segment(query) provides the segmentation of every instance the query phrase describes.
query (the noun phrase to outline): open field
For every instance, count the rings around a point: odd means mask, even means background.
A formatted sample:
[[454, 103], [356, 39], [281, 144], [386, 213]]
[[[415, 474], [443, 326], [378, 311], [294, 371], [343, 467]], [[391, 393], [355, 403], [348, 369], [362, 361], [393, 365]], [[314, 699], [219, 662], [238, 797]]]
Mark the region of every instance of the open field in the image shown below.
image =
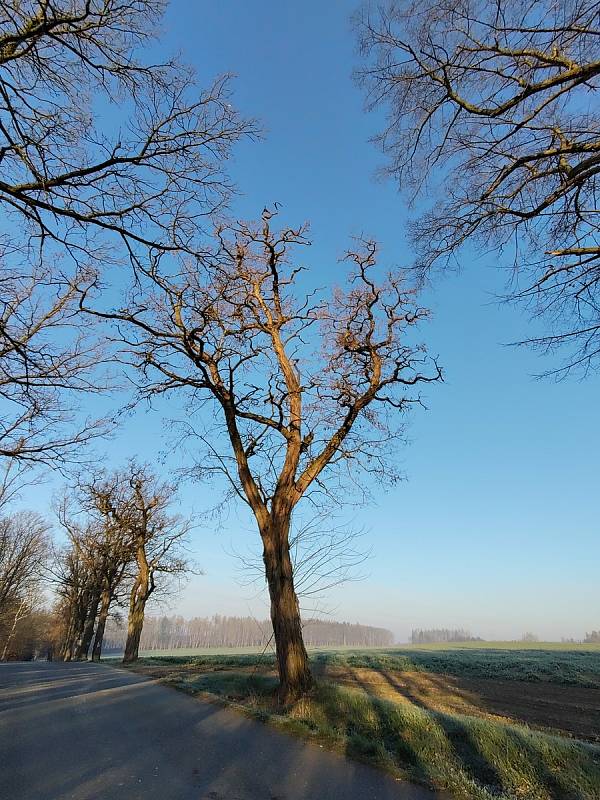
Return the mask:
[[[525, 643], [519, 642], [486, 642], [442, 645], [426, 645], [387, 649], [317, 648], [309, 650], [313, 662], [318, 665], [349, 667], [382, 670], [429, 671], [462, 677], [511, 680], [531, 682], [546, 682], [600, 689], [600, 644]], [[264, 652], [264, 648], [208, 648], [141, 651], [141, 657], [151, 658], [157, 663], [164, 658], [173, 665], [192, 658], [197, 666], [220, 665], [230, 667], [252, 665], [259, 661], [265, 665], [273, 663], [273, 651]], [[112, 660], [115, 655], [108, 655], [107, 659]]]
[[272, 655], [235, 652], [143, 658], [135, 669], [192, 694], [200, 694], [238, 707], [246, 713], [363, 760], [367, 760], [406, 779], [449, 790], [462, 798], [533, 798], [537, 800], [600, 800], [600, 646], [519, 647], [497, 643], [492, 647], [427, 647], [361, 651], [345, 650], [315, 651], [310, 654], [318, 684], [310, 696], [283, 710], [274, 701], [276, 678]]

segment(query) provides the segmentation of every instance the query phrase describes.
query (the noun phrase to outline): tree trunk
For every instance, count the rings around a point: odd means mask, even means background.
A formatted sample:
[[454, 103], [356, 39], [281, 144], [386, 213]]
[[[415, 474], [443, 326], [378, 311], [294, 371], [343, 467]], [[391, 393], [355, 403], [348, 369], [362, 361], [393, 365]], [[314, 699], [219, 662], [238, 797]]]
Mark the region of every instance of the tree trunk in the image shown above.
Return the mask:
[[18, 623], [22, 619], [27, 615], [25, 611], [27, 607], [27, 600], [23, 599], [15, 611], [13, 622], [10, 632], [8, 633], [0, 659], [3, 662], [7, 660], [8, 653], [10, 644], [15, 635]]
[[72, 598], [70, 603], [68, 623], [64, 641], [61, 650], [61, 659], [64, 661], [70, 661], [75, 660], [79, 643], [82, 639], [86, 616], [86, 605], [82, 597], [79, 593], [76, 597]]
[[75, 660], [86, 660], [92, 641], [100, 600], [100, 593], [95, 591], [90, 600], [81, 635], [76, 647], [75, 656]]
[[127, 638], [124, 652], [123, 663], [130, 663], [138, 660], [139, 647], [144, 621], [145, 605], [151, 593], [151, 589], [149, 579], [149, 575], [143, 572], [136, 580], [131, 592], [129, 609]]
[[271, 603], [271, 617], [276, 647], [276, 653], [280, 683], [280, 700], [284, 703], [292, 702], [310, 689], [313, 682], [303, 638], [299, 604], [293, 581], [293, 571], [289, 548], [288, 534], [289, 522], [277, 526], [273, 525], [263, 535], [264, 550], [263, 555]]
[[112, 597], [108, 588], [104, 588], [102, 593], [101, 600], [100, 610], [98, 614], [98, 618], [92, 651], [92, 661], [100, 661], [104, 632]]

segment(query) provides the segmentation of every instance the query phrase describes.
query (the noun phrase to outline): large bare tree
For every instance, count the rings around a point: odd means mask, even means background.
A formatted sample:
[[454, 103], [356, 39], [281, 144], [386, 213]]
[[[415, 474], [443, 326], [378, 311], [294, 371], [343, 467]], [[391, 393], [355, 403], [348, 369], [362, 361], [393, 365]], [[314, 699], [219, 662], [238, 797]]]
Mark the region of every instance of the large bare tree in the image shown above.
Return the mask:
[[50, 465], [81, 454], [83, 443], [103, 431], [103, 426], [76, 418], [74, 393], [104, 386], [95, 369], [99, 354], [72, 305], [73, 295], [101, 271], [107, 280], [107, 266], [127, 260], [137, 266], [158, 252], [186, 250], [202, 229], [204, 218], [222, 205], [232, 189], [222, 167], [233, 143], [253, 130], [252, 124], [240, 119], [230, 104], [226, 78], [218, 78], [206, 90], [198, 87], [192, 70], [173, 59], [153, 63], [147, 57], [165, 6], [162, 0], [7, 0], [0, 11], [0, 383], [0, 455], [21, 462], [43, 461]]
[[249, 506], [260, 531], [283, 700], [292, 699], [310, 687], [312, 680], [303, 639], [290, 550], [290, 523], [298, 501], [307, 496], [317, 503], [320, 494], [338, 496], [336, 481], [362, 467], [376, 475], [388, 474], [388, 453], [407, 406], [419, 399], [413, 390], [418, 384], [440, 378], [439, 368], [423, 366], [427, 355], [415, 337], [415, 326], [428, 315], [400, 276], [376, 280], [376, 245], [366, 241], [346, 258], [352, 265], [346, 289], [336, 288], [329, 299], [301, 290], [295, 285], [301, 271], [292, 252], [309, 244], [305, 228], [272, 228], [270, 211], [265, 210], [259, 223], [217, 228], [213, 254], [185, 261], [178, 270], [171, 261], [158, 262], [133, 289], [125, 305], [113, 310], [100, 310], [86, 297], [82, 306], [120, 326], [128, 350], [140, 371], [142, 396], [188, 391], [190, 419], [201, 425], [201, 411], [207, 404], [206, 429], [197, 432], [203, 446], [196, 459], [199, 472], [224, 475], [232, 492]]
[[600, 353], [600, 232], [597, 207], [600, 170], [600, 7], [595, 0], [388, 0], [381, 4], [367, 4], [356, 18], [365, 61], [359, 75], [366, 88], [369, 107], [387, 111], [387, 121], [377, 141], [389, 158], [386, 169], [426, 210], [412, 222], [421, 269], [452, 261], [465, 243], [506, 254], [505, 265], [512, 263], [517, 272], [510, 296], [524, 301], [548, 323], [547, 333], [527, 341], [548, 350], [564, 344], [565, 370], [598, 366]]

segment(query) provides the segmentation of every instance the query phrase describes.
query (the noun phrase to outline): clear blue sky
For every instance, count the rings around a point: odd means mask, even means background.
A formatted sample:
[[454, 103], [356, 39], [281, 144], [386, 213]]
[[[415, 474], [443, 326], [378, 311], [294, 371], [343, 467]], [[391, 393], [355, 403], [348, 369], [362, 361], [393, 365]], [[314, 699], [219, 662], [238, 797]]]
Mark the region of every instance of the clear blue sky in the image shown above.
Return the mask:
[[[464, 626], [487, 638], [516, 638], [529, 629], [546, 638], [583, 635], [584, 631], [600, 627], [598, 479], [599, 431], [597, 421], [600, 380], [594, 376], [583, 382], [536, 381], [532, 376], [550, 365], [531, 352], [502, 346], [529, 333], [528, 319], [514, 309], [494, 303], [493, 294], [502, 289], [502, 278], [489, 258], [465, 254], [462, 274], [444, 277], [427, 298], [435, 316], [423, 335], [445, 369], [446, 383], [427, 392], [428, 410], [414, 413], [403, 461], [408, 480], [384, 493], [376, 489], [376, 503], [354, 515], [357, 522], [368, 528], [373, 551], [365, 580], [334, 591], [326, 604], [336, 618], [387, 626], [405, 641], [412, 627]], [[243, 193], [235, 208], [244, 217], [257, 216], [265, 204], [279, 201], [286, 222], [311, 221], [314, 244], [310, 259], [323, 284], [330, 278], [351, 235], [363, 232], [378, 239], [389, 265], [411, 260], [402, 231], [407, 209], [393, 185], [373, 178], [381, 157], [367, 139], [377, 130], [378, 119], [363, 112], [361, 95], [350, 76], [357, 57], [349, 19], [354, 2], [305, 0], [302, 4], [229, 0], [213, 3], [174, 0], [165, 21], [167, 46], [180, 51], [206, 79], [222, 72], [236, 73], [234, 103], [264, 124], [266, 140], [239, 148], [231, 171]], [[193, 547], [207, 575], [193, 580], [175, 609], [188, 616], [221, 613], [267, 613], [264, 592], [258, 598], [235, 582], [237, 564], [226, 551], [258, 543], [258, 535], [232, 511], [225, 531], [197, 533]], [[162, 413], [139, 413], [109, 447], [115, 465], [131, 454], [151, 459], [164, 447]], [[214, 499], [209, 486], [183, 486], [183, 503], [201, 510]]]

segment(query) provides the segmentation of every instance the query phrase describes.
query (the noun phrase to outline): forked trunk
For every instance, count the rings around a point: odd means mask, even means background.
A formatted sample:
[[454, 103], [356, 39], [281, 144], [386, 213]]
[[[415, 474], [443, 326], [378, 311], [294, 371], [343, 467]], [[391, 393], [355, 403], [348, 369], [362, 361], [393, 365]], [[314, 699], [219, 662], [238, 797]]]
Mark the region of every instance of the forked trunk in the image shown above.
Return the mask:
[[292, 702], [310, 689], [313, 682], [307, 654], [303, 640], [301, 620], [298, 600], [294, 585], [288, 538], [288, 525], [272, 526], [263, 537], [264, 548], [263, 557], [269, 589], [271, 608], [271, 617], [276, 648], [276, 654], [280, 684], [280, 700], [284, 703]]
[[103, 640], [105, 628], [110, 606], [111, 598], [110, 592], [108, 588], [104, 588], [102, 594], [100, 607], [92, 651], [92, 661], [100, 661]]

